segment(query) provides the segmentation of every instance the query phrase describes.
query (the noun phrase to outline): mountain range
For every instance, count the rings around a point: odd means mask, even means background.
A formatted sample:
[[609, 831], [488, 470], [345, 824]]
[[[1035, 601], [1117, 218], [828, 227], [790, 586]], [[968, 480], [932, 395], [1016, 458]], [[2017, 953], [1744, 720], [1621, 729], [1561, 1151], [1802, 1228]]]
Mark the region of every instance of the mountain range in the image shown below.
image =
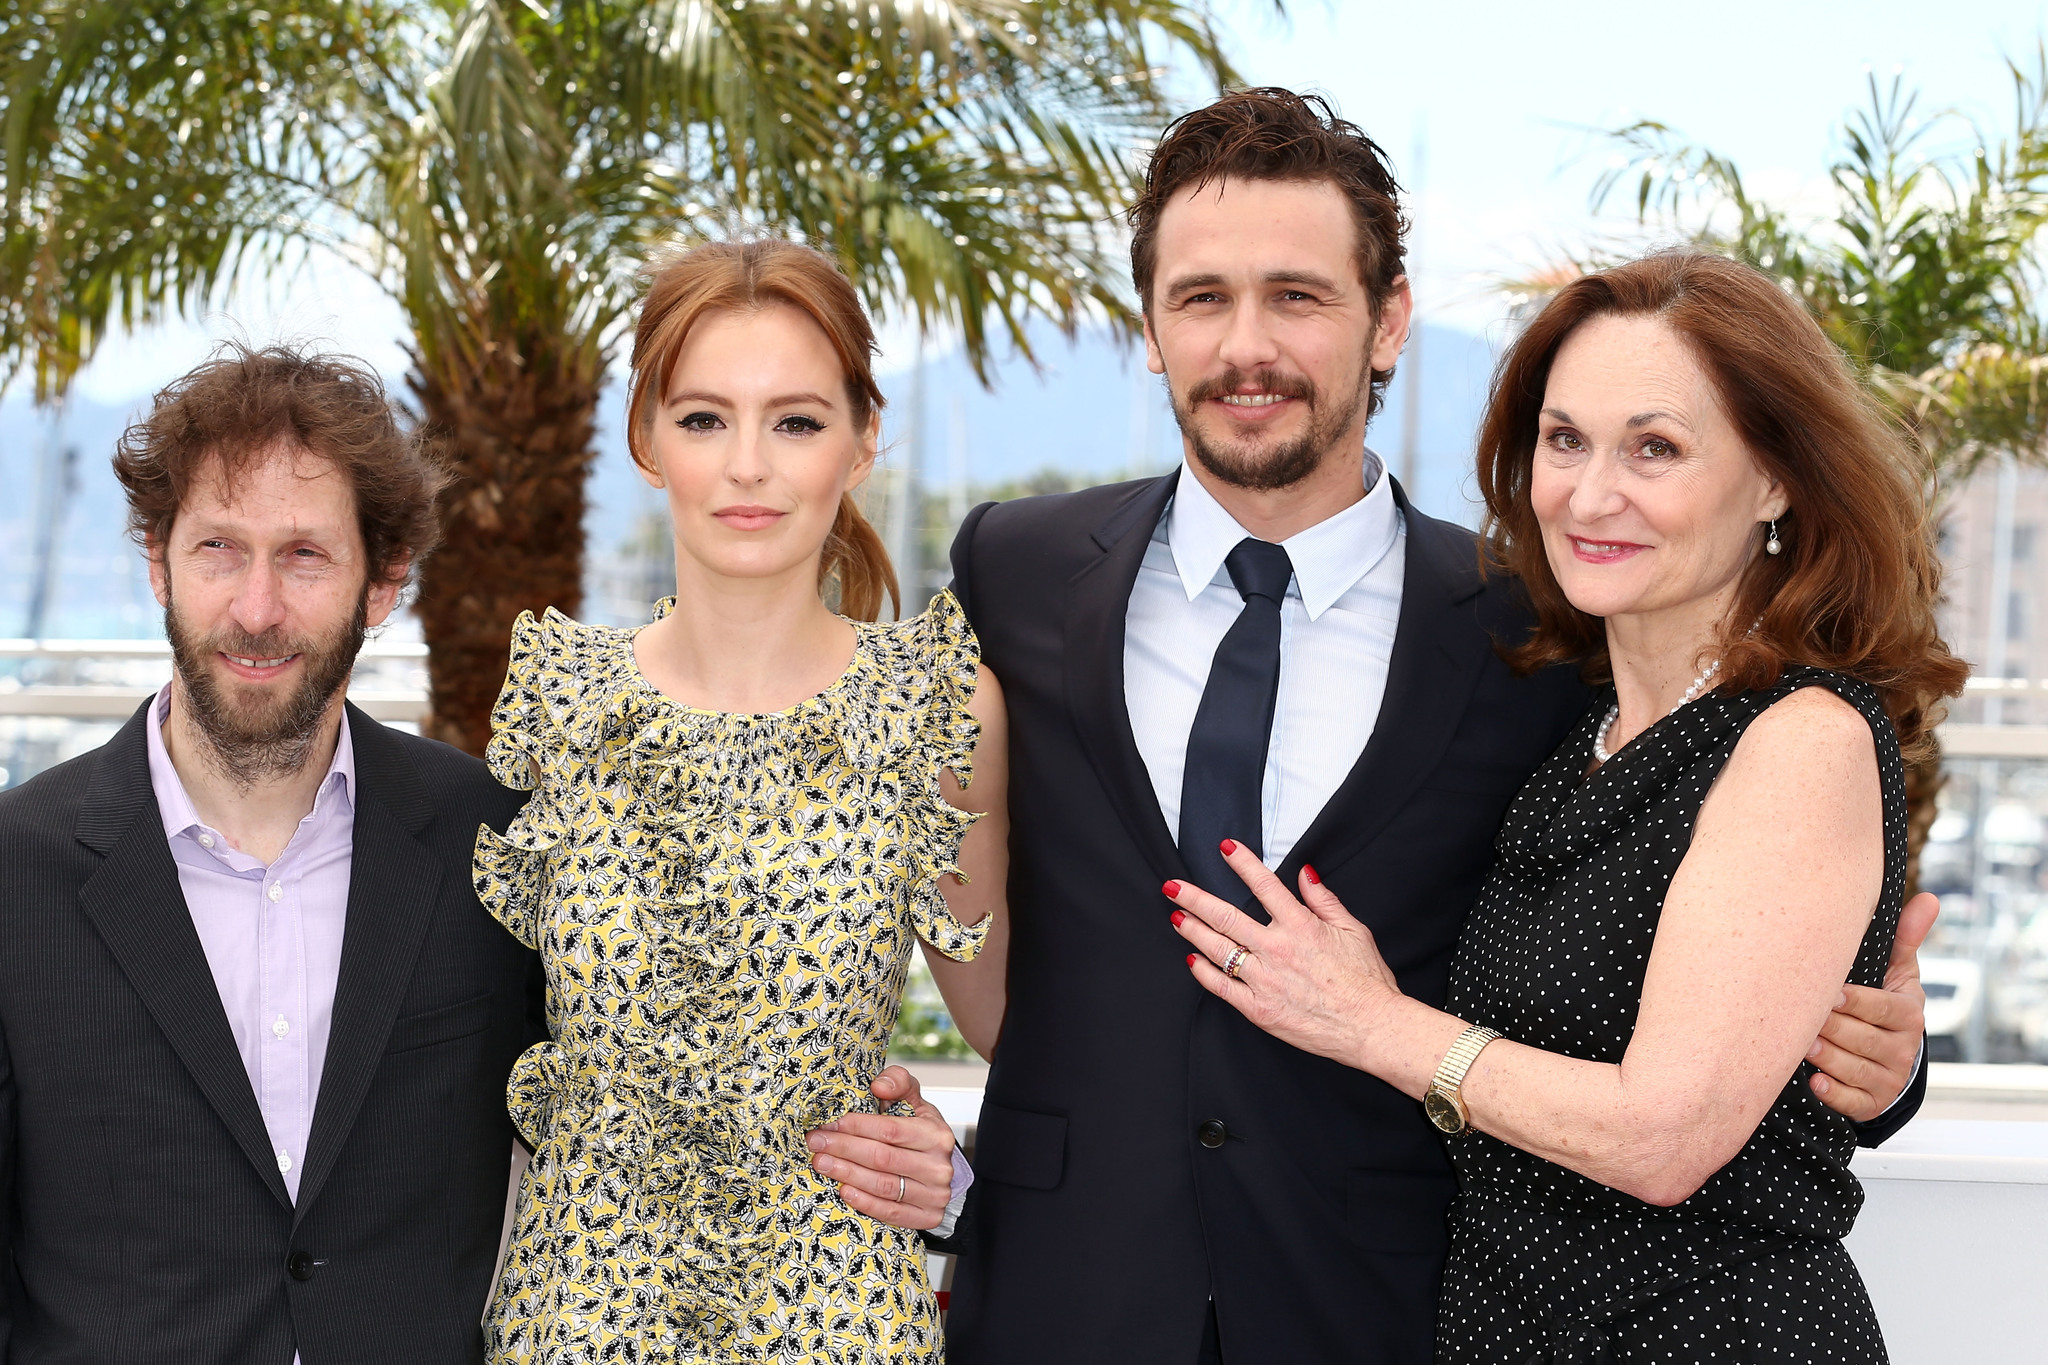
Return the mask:
[[[1106, 481], [1164, 471], [1180, 458], [1180, 442], [1160, 380], [1145, 371], [1141, 349], [1094, 331], [1069, 340], [1046, 328], [1032, 335], [1037, 367], [1015, 357], [996, 367], [993, 387], [983, 387], [958, 349], [933, 353], [923, 363], [885, 374], [885, 463], [912, 463], [925, 487], [971, 500], [1049, 470], [1086, 481]], [[119, 405], [74, 398], [60, 413], [39, 410], [17, 392], [0, 406], [0, 636], [27, 633], [46, 541], [54, 547], [53, 572], [40, 627], [50, 638], [156, 636], [160, 620], [139, 554], [125, 532], [125, 503], [108, 461], [122, 429], [149, 396]], [[1424, 325], [1419, 379], [1398, 373], [1367, 439], [1398, 474], [1422, 511], [1475, 525], [1470, 449], [1494, 356], [1486, 339], [1468, 332]], [[661, 503], [630, 464], [619, 423], [624, 384], [614, 382], [605, 395], [586, 522], [593, 561], [618, 554]], [[1420, 401], [1413, 462], [1403, 460], [1406, 407]], [[58, 498], [67, 449], [73, 452], [68, 493]]]

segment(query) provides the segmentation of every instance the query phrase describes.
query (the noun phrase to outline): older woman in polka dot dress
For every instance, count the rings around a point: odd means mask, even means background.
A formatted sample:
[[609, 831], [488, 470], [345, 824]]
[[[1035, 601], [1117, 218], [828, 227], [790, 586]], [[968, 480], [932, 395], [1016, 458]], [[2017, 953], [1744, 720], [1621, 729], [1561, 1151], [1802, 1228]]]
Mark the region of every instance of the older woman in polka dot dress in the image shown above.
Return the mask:
[[[1873, 1311], [1842, 1241], [1859, 1210], [1852, 1125], [1812, 1093], [1812, 1040], [1847, 982], [1880, 985], [1900, 922], [1907, 876], [1903, 763], [1927, 750], [1940, 704], [1966, 676], [1933, 627], [1938, 570], [1908, 454], [1804, 309], [1754, 270], [1690, 250], [1657, 255], [1572, 283], [1530, 324], [1504, 365], [1480, 444], [1493, 558], [1524, 583], [1539, 621], [1530, 640], [1501, 642], [1513, 663], [1530, 668], [1574, 660], [1611, 685], [1508, 811], [1493, 873], [1464, 930], [1445, 1011], [1403, 996], [1365, 929], [1305, 869], [1299, 902], [1242, 849], [1229, 859], [1272, 916], [1268, 925], [1192, 888], [1176, 896], [1198, 979], [1279, 1037], [1370, 1071], [1421, 1100], [1446, 1137], [1462, 1182], [1439, 1316], [1438, 1360], [1446, 1365], [1736, 1361], [1874, 1364], [1887, 1358]], [[1908, 910], [1921, 933], [1933, 907], [1926, 897]]]

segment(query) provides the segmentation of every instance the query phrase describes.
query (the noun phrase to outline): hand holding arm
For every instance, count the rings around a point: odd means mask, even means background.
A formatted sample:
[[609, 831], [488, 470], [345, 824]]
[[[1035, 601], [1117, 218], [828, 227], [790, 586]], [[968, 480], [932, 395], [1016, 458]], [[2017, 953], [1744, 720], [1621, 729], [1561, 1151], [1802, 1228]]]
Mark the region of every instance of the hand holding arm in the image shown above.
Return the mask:
[[1833, 1109], [1862, 1124], [1887, 1115], [1912, 1081], [1924, 1051], [1925, 997], [1920, 978], [1917, 954], [1939, 912], [1939, 898], [1922, 892], [1903, 908], [1883, 989], [1848, 984], [1806, 1057], [1817, 1068], [1809, 1083], [1816, 1096]]
[[911, 1230], [928, 1230], [941, 1225], [951, 1198], [954, 1140], [952, 1129], [936, 1107], [922, 1098], [918, 1081], [902, 1066], [889, 1066], [871, 1085], [872, 1092], [886, 1105], [908, 1103], [914, 1115], [852, 1113], [807, 1135], [817, 1172], [840, 1183], [842, 1198], [850, 1208], [877, 1220]]

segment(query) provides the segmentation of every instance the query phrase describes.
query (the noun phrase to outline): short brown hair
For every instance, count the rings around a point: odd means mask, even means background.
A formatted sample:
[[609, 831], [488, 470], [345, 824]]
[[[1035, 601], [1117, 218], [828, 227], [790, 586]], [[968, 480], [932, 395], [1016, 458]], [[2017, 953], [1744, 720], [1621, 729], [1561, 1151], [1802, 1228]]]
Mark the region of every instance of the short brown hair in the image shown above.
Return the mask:
[[[1149, 161], [1142, 193], [1128, 211], [1133, 282], [1148, 314], [1156, 265], [1156, 232], [1162, 211], [1181, 191], [1224, 179], [1333, 183], [1351, 204], [1357, 227], [1355, 260], [1376, 326], [1383, 302], [1405, 273], [1403, 238], [1409, 226], [1399, 207], [1400, 187], [1389, 168], [1385, 152], [1357, 126], [1338, 117], [1326, 99], [1274, 86], [1236, 90], [1170, 123]], [[1373, 371], [1369, 416], [1378, 413], [1392, 371]]]
[[351, 484], [372, 581], [402, 579], [416, 572], [440, 539], [437, 500], [449, 477], [429, 450], [399, 426], [381, 381], [371, 369], [350, 358], [273, 345], [258, 349], [229, 341], [207, 362], [156, 393], [149, 413], [129, 426], [118, 442], [112, 465], [128, 494], [130, 534], [148, 551], [164, 543], [195, 479], [211, 468], [228, 487], [242, 470], [286, 443], [333, 464]]
[[[691, 331], [709, 313], [758, 311], [784, 305], [805, 314], [822, 330], [841, 363], [852, 420], [862, 430], [880, 413], [886, 401], [873, 373], [875, 335], [852, 284], [830, 258], [813, 249], [769, 236], [744, 241], [705, 243], [658, 260], [648, 269], [648, 288], [641, 305], [632, 352], [627, 431], [632, 458], [643, 468], [658, 473], [647, 445], [655, 411]], [[878, 616], [884, 592], [902, 609], [897, 579], [884, 546], [849, 494], [845, 495], [827, 540], [820, 568], [820, 584], [839, 578], [839, 609], [849, 617], [872, 620]]]
[[[1594, 681], [1609, 676], [1603, 621], [1571, 606], [1550, 568], [1531, 501], [1532, 466], [1548, 373], [1562, 344], [1589, 320], [1604, 316], [1655, 317], [1683, 339], [1708, 374], [1725, 409], [1763, 470], [1785, 488], [1789, 509], [1777, 520], [1784, 554], [1756, 556], [1745, 572], [1723, 647], [1722, 689], [1740, 691], [1771, 685], [1789, 663], [1817, 666], [1858, 677], [1880, 691], [1909, 760], [1927, 752], [1943, 698], [1959, 694], [1969, 671], [1939, 637], [1935, 619], [1940, 573], [1928, 501], [1912, 444], [1881, 410], [1809, 312], [1763, 273], [1723, 256], [1691, 248], [1654, 254], [1566, 284], [1533, 319], [1501, 362], [1479, 439], [1478, 476], [1487, 509], [1487, 554], [1524, 583], [1538, 620], [1530, 639], [1503, 652], [1520, 669], [1582, 659]], [[1751, 635], [1733, 627], [1760, 621]]]

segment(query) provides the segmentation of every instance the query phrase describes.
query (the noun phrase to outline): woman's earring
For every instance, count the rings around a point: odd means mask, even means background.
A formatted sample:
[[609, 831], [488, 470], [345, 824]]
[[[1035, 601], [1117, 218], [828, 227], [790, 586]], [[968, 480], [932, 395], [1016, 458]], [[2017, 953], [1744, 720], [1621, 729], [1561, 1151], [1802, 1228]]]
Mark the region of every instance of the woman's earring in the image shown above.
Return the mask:
[[1781, 553], [1783, 546], [1778, 534], [1775, 518], [1769, 521], [1768, 537], [1765, 547], [1767, 553], [1774, 556]]

